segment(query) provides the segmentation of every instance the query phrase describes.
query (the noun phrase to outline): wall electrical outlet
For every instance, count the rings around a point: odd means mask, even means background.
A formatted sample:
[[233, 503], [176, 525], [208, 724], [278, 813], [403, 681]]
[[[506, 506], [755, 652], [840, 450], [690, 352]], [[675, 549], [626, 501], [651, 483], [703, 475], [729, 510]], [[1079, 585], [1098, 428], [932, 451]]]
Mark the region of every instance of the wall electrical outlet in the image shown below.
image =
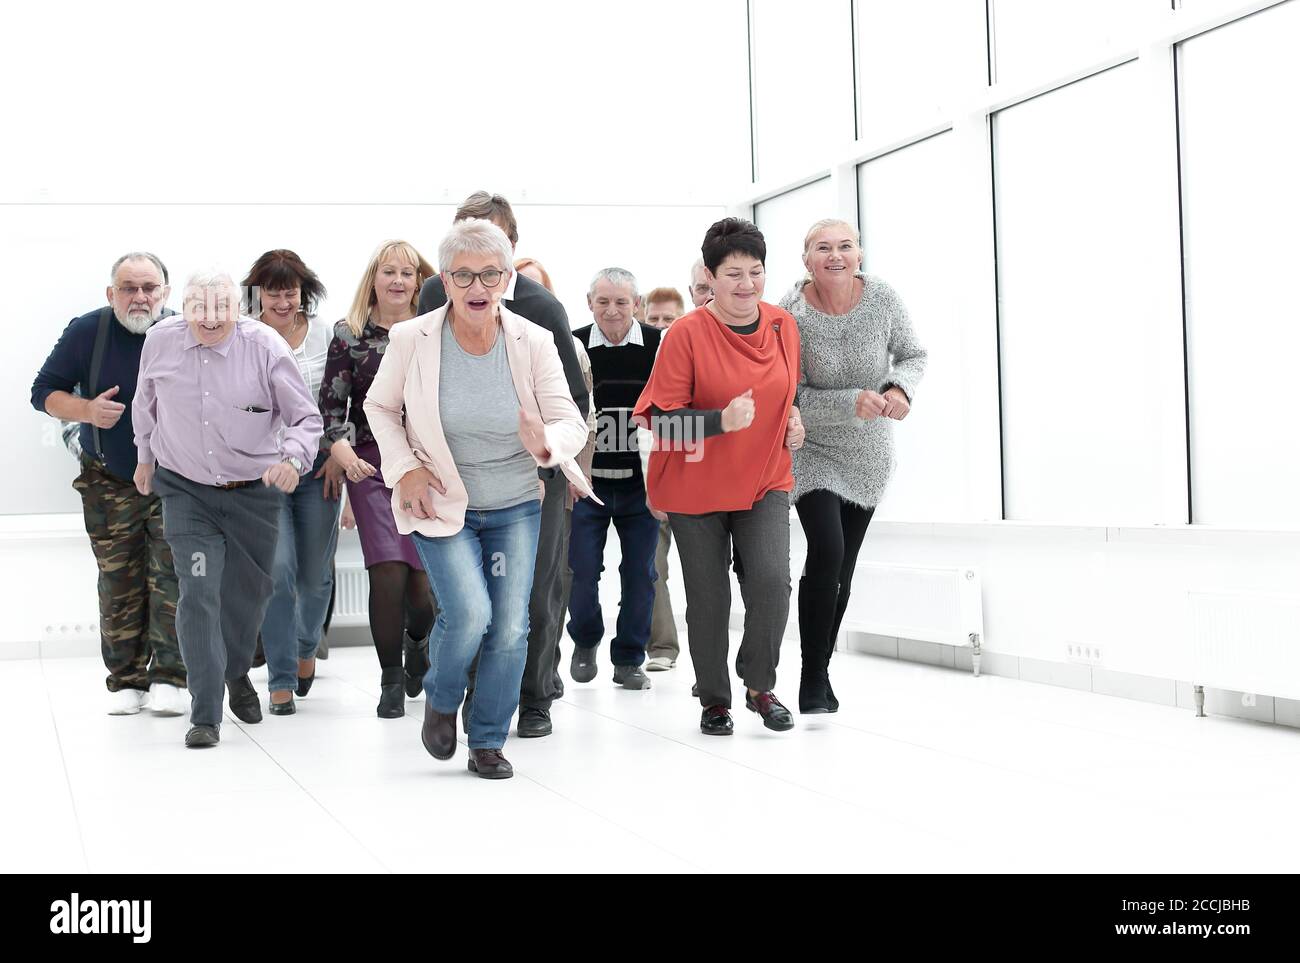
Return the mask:
[[1067, 643], [1067, 660], [1072, 663], [1098, 666], [1103, 663], [1103, 653], [1100, 645], [1089, 643]]
[[45, 624], [42, 628], [42, 641], [96, 642], [100, 640], [99, 622], [94, 618], [89, 618], [76, 621]]

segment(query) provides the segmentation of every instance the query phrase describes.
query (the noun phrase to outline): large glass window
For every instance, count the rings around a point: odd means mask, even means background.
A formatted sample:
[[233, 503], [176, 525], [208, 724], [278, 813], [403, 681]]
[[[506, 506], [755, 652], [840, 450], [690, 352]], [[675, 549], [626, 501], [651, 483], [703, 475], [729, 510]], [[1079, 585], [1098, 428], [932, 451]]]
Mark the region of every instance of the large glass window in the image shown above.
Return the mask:
[[958, 103], [961, 97], [987, 84], [986, 22], [984, 5], [966, 0], [856, 0], [855, 17], [860, 138], [870, 142], [895, 132], [922, 129]]
[[1170, 512], [1161, 499], [1164, 458], [1185, 458], [1185, 448], [1176, 438], [1163, 445], [1164, 378], [1152, 378], [1153, 367], [1165, 362], [1160, 323], [1148, 309], [1147, 253], [1154, 241], [1147, 202], [1151, 183], [1133, 157], [1149, 150], [1137, 93], [1142, 74], [1135, 63], [1117, 67], [995, 114], [994, 129], [1004, 453], [1005, 510], [1008, 518], [1031, 521], [1075, 521], [1094, 524], [1149, 523], [1166, 519]]
[[776, 304], [804, 274], [802, 259], [804, 238], [810, 226], [820, 219], [835, 216], [830, 178], [826, 177], [754, 205], [755, 223], [763, 233], [767, 247], [765, 301]]
[[1296, 444], [1300, 399], [1295, 386], [1300, 337], [1294, 280], [1300, 260], [1300, 183], [1296, 172], [1300, 143], [1294, 119], [1295, 97], [1300, 81], [1295, 51], [1300, 42], [1300, 2], [1271, 8], [1189, 40], [1178, 47], [1193, 519], [1198, 523], [1267, 528], [1300, 526], [1300, 445]]
[[907, 419], [893, 426], [898, 468], [878, 512], [879, 518], [933, 521], [964, 519], [967, 515], [966, 487], [958, 482], [967, 475], [964, 434], [961, 318], [963, 299], [954, 281], [963, 253], [955, 239], [954, 215], [960, 208], [955, 192], [953, 135], [942, 134], [861, 165], [858, 172], [864, 266], [867, 273], [889, 283], [901, 297], [920, 341], [928, 352], [927, 370]]
[[1169, 18], [1172, 12], [1169, 0], [990, 0], [989, 9], [992, 27], [994, 80], [999, 83], [1027, 83], [1060, 75], [1103, 56], [1111, 49], [1131, 44], [1151, 26]]
[[794, 5], [786, 0], [749, 0], [753, 92], [753, 116], [756, 178], [766, 182], [801, 176], [810, 165], [851, 144], [855, 138], [851, 10], [850, 0], [808, 0]]

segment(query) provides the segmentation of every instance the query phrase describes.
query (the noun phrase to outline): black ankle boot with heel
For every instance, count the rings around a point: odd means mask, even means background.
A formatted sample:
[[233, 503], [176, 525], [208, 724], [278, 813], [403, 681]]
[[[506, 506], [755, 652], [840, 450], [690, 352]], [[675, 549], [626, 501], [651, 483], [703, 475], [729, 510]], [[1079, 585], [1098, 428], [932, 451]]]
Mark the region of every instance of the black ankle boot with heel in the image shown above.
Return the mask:
[[404, 669], [400, 666], [382, 668], [381, 675], [381, 691], [380, 698], [376, 711], [379, 718], [398, 718], [404, 716]]
[[403, 649], [404, 663], [404, 684], [406, 697], [416, 698], [421, 692], [424, 678], [430, 666], [428, 654], [428, 638], [416, 639], [408, 633], [404, 635]]

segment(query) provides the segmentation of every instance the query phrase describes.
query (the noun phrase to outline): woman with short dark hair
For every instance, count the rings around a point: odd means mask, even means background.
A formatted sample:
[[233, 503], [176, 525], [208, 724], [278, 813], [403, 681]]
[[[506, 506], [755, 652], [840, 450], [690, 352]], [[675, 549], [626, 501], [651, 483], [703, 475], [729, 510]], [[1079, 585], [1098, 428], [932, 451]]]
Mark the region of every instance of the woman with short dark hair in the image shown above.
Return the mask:
[[[261, 638], [267, 664], [271, 714], [287, 715], [295, 713], [294, 693], [305, 697], [314, 676], [315, 657], [323, 632], [333, 588], [333, 560], [337, 539], [341, 470], [323, 441], [314, 462], [293, 492], [281, 495], [279, 530], [273, 576], [275, 585], [262, 625]], [[280, 249], [265, 252], [253, 264], [243, 282], [247, 312], [277, 332], [289, 346], [311, 397], [315, 400], [323, 375], [332, 326], [315, 314], [327, 291], [317, 275], [292, 250]]]
[[710, 226], [701, 249], [714, 300], [675, 321], [663, 339], [653, 372], [636, 406], [635, 416], [650, 423], [656, 439], [646, 482], [652, 509], [667, 513], [681, 558], [687, 598], [688, 637], [702, 707], [701, 732], [712, 735], [732, 734], [731, 689], [727, 663], [731, 600], [728, 568], [733, 540], [745, 560], [745, 578], [741, 585], [746, 617], [739, 655], [746, 687], [746, 706], [762, 716], [765, 727], [780, 731], [794, 727], [791, 715], [775, 696], [776, 669], [789, 609], [789, 506], [793, 485], [791, 450], [802, 444], [802, 426], [793, 404], [799, 369], [799, 332], [788, 312], [763, 301], [766, 247], [763, 235], [748, 221], [728, 217]]

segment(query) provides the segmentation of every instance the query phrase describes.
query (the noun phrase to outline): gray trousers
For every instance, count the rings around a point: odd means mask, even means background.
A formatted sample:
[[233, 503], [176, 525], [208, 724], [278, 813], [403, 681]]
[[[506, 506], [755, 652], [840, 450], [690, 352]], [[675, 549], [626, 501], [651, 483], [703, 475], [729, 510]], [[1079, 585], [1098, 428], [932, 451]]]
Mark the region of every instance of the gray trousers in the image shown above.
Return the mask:
[[225, 682], [243, 677], [250, 669], [258, 633], [272, 592], [281, 492], [258, 481], [242, 488], [226, 490], [200, 484], [159, 466], [154, 475], [154, 487], [163, 502], [164, 535], [172, 551], [179, 587], [176, 623], [180, 650], [186, 666], [191, 700], [191, 722], [195, 725], [218, 725], [222, 720]]
[[731, 683], [728, 662], [731, 592], [729, 572], [732, 540], [745, 561], [745, 577], [740, 587], [745, 608], [744, 628], [739, 653], [746, 686], [760, 692], [774, 689], [781, 642], [787, 625], [791, 587], [789, 546], [790, 506], [789, 492], [771, 491], [747, 511], [710, 513], [701, 515], [670, 514], [671, 528], [677, 540], [687, 598], [688, 643], [695, 671], [700, 704], [731, 707]]
[[647, 658], [666, 657], [675, 661], [680, 653], [679, 641], [667, 583], [668, 573], [668, 554], [671, 544], [672, 533], [670, 523], [666, 520], [661, 522], [655, 561], [656, 579], [654, 585], [655, 596], [649, 645], [647, 649]]

